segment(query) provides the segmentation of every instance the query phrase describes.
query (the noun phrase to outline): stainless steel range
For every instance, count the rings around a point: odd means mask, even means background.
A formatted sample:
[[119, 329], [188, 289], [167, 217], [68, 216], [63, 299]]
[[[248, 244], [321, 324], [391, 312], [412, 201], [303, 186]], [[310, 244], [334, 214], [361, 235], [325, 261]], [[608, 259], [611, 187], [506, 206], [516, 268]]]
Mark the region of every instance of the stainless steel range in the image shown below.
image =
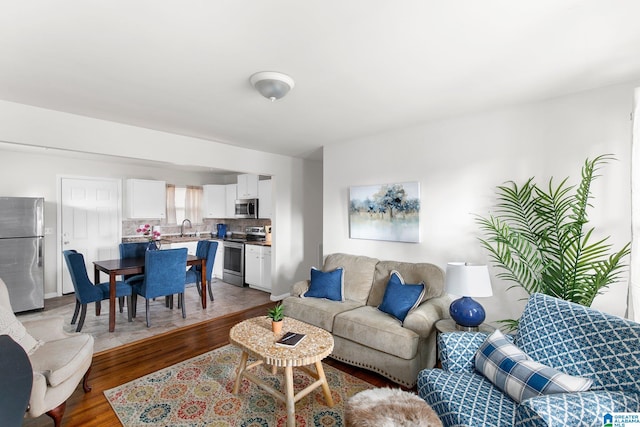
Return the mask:
[[227, 239], [223, 242], [224, 254], [223, 279], [224, 282], [238, 286], [244, 286], [244, 240], [236, 239]]
[[244, 269], [245, 256], [244, 255], [244, 243], [247, 241], [264, 241], [266, 236], [265, 230], [264, 226], [253, 226], [245, 228], [245, 238], [231, 238], [225, 239], [223, 243], [224, 251], [223, 281], [227, 283], [242, 287], [245, 286]]

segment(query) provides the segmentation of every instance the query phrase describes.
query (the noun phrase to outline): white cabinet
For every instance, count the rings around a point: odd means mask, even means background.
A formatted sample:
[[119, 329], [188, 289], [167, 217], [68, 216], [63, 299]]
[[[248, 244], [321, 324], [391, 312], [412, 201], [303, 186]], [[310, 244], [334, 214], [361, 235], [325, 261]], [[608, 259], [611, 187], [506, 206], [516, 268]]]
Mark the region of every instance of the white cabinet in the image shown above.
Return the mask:
[[271, 248], [267, 246], [252, 245], [248, 244], [245, 247], [245, 282], [252, 288], [270, 292], [271, 290]]
[[196, 256], [196, 253], [198, 241], [189, 241], [187, 242], [173, 242], [169, 244], [162, 244], [162, 249], [170, 249], [183, 248], [187, 248], [189, 256], [190, 255]]
[[226, 185], [203, 185], [203, 207], [202, 218], [226, 218]]
[[126, 203], [127, 217], [134, 219], [162, 219], [166, 218], [166, 182], [162, 181], [135, 179], [128, 179], [126, 182]]
[[272, 288], [271, 283], [271, 247], [266, 247], [262, 247], [262, 287], [270, 292]]
[[258, 198], [258, 175], [250, 174], [242, 174], [237, 176], [237, 199], [247, 199]]
[[226, 195], [225, 218], [235, 218], [235, 201], [238, 197], [237, 196], [237, 184], [229, 184], [225, 186]]
[[222, 280], [223, 271], [224, 265], [224, 252], [223, 241], [218, 241], [218, 246], [216, 252], [216, 256], [214, 261], [213, 272], [213, 276], [221, 280]]
[[259, 201], [258, 208], [259, 218], [264, 218], [268, 219], [272, 218], [272, 193], [271, 180], [260, 180], [258, 183], [258, 193]]
[[251, 287], [259, 285], [261, 280], [261, 257], [260, 246], [247, 244], [245, 247], [245, 282]]

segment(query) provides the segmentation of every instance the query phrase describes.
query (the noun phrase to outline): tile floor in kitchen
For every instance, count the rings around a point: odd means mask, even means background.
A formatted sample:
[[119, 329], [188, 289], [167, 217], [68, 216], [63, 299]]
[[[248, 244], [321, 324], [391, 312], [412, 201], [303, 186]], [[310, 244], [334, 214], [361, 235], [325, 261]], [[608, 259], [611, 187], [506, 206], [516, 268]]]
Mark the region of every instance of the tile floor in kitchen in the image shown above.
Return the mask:
[[[246, 287], [242, 288], [218, 280], [212, 284], [215, 301], [211, 302], [208, 298], [206, 310], [202, 309], [199, 295], [196, 288], [192, 286], [187, 288], [185, 294], [186, 306], [186, 320], [181, 317], [181, 309], [177, 309], [177, 295], [174, 299], [174, 306], [172, 310], [165, 306], [165, 298], [159, 298], [150, 302], [151, 327], [147, 328], [145, 317], [145, 301], [144, 297], [138, 297], [137, 308], [137, 316], [130, 324], [127, 320], [126, 303], [123, 313], [117, 312], [116, 317], [116, 327], [114, 332], [108, 333], [108, 314], [109, 304], [108, 299], [102, 302], [102, 312], [100, 316], [95, 316], [95, 304], [88, 304], [87, 313], [82, 332], [90, 333], [95, 337], [94, 352], [96, 353], [152, 336], [181, 327], [197, 323], [254, 306], [270, 302], [270, 294]], [[64, 317], [64, 329], [69, 332], [74, 332], [76, 326], [70, 324], [75, 305], [75, 299], [71, 296], [65, 296], [50, 303], [45, 302], [45, 310], [38, 312], [19, 314], [18, 319], [23, 322], [33, 319], [60, 316]], [[69, 301], [61, 305], [58, 303]]]

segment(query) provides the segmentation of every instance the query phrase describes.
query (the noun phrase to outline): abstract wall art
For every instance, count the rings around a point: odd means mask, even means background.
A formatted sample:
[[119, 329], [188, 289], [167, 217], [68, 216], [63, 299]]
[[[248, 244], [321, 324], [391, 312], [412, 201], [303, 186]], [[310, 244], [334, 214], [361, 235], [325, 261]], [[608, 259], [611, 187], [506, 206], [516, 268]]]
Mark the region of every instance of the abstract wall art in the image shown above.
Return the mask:
[[363, 186], [352, 186], [349, 190], [349, 223], [350, 239], [366, 239], [405, 242], [418, 243], [420, 238], [419, 216], [420, 210], [420, 194], [418, 181], [401, 183]]

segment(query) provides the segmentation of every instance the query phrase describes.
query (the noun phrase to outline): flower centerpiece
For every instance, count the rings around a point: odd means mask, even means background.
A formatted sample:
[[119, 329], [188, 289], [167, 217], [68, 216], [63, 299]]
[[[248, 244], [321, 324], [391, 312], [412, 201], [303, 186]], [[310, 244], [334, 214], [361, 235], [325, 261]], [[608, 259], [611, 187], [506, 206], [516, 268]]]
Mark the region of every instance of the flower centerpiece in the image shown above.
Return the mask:
[[150, 224], [145, 224], [137, 228], [136, 232], [141, 234], [148, 240], [149, 244], [147, 249], [157, 249], [156, 240], [159, 240], [161, 234], [159, 230], [154, 230]]

